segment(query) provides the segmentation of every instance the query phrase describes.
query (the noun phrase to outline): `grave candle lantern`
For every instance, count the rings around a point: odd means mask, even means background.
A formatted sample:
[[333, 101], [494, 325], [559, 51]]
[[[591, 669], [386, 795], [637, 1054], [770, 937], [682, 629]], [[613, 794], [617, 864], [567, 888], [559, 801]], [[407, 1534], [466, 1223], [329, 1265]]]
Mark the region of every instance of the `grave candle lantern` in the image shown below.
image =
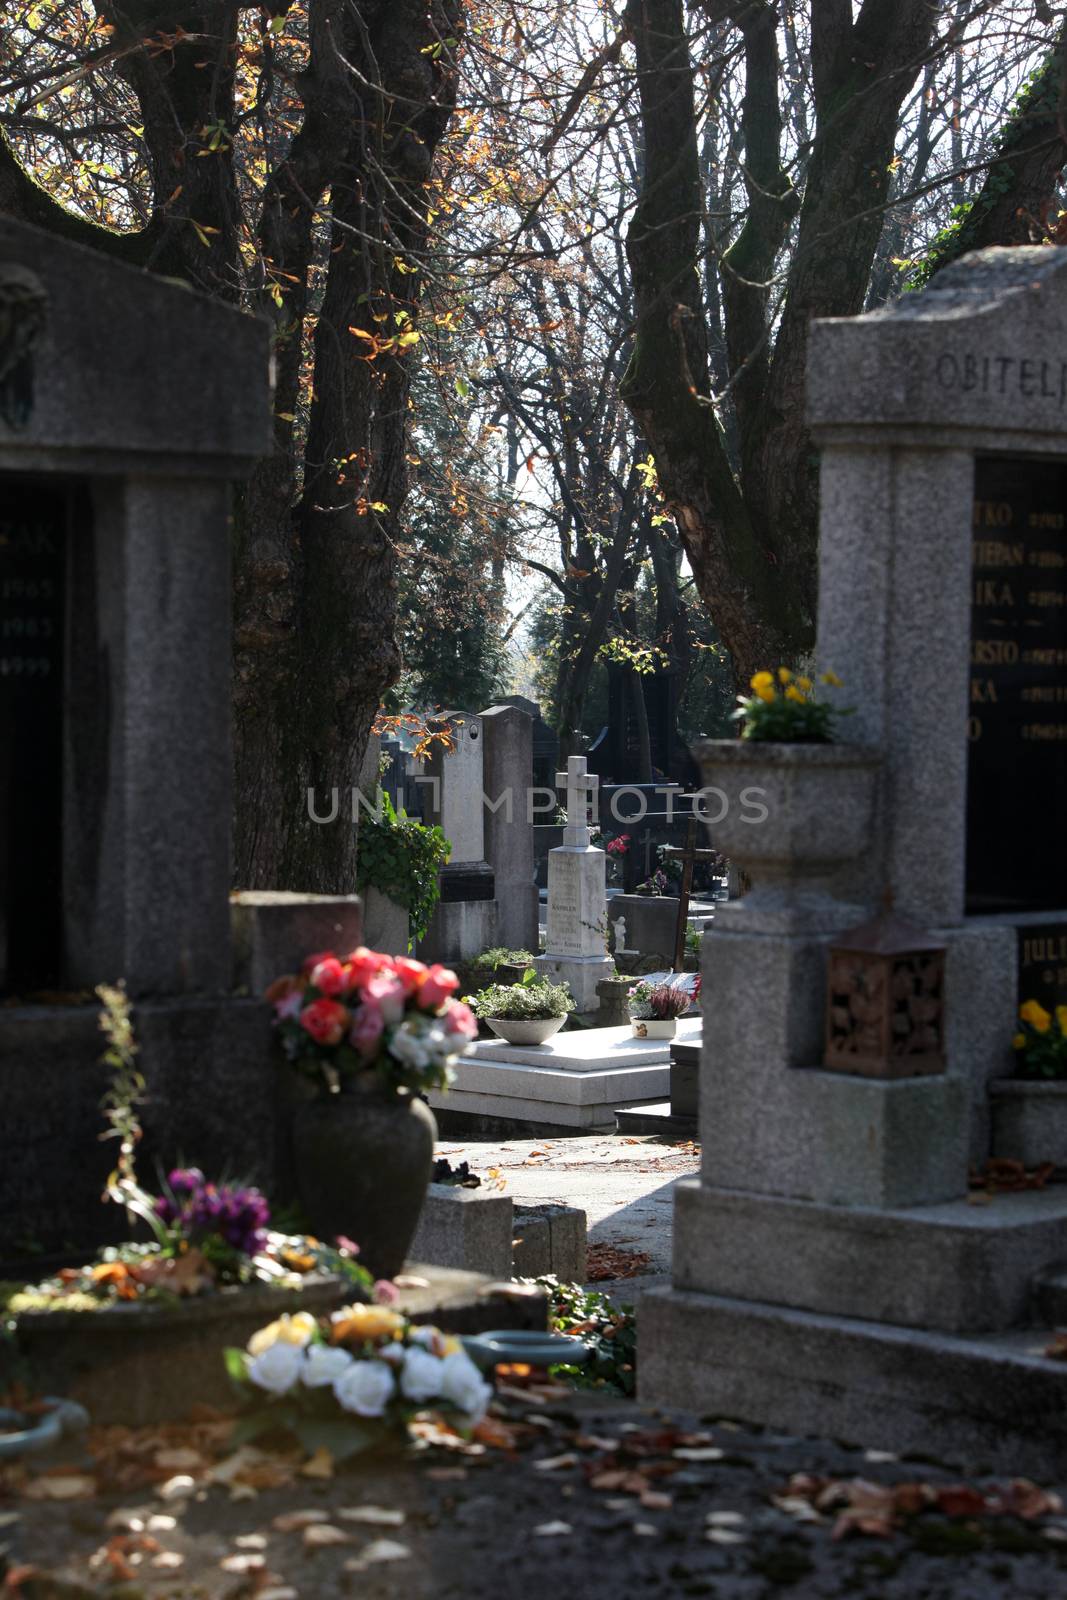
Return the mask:
[[944, 987], [946, 946], [903, 918], [887, 912], [836, 940], [829, 948], [825, 1069], [870, 1077], [895, 1079], [944, 1073], [946, 1065], [944, 1047]]

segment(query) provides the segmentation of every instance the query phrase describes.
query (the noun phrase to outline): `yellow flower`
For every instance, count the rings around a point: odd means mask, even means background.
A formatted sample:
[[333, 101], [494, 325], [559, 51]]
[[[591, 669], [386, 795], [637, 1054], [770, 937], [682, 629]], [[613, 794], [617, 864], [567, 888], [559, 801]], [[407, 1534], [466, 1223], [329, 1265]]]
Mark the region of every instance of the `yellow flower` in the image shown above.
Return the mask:
[[810, 692], [813, 686], [812, 678], [801, 675], [796, 680], [798, 687], [806, 693]]
[[821, 675], [820, 681], [825, 684], [836, 687], [842, 687], [842, 681], [834, 671], [828, 671]]
[[756, 690], [756, 694], [759, 699], [765, 703], [773, 703], [776, 697], [776, 693], [773, 687], [769, 686], [762, 686]]
[[750, 685], [754, 690], [758, 691], [764, 688], [772, 686], [774, 681], [773, 676], [769, 671], [759, 671], [750, 679]]
[[789, 684], [793, 676], [791, 670], [784, 666], [780, 666], [778, 670], [777, 675], [780, 683], [783, 685]]
[[357, 1303], [333, 1313], [331, 1319], [331, 1342], [335, 1344], [368, 1342], [398, 1334], [404, 1327], [405, 1319], [401, 1314], [378, 1305], [366, 1305]]
[[1027, 1036], [1022, 1033], [1018, 1033], [1013, 1036], [1012, 1045], [1015, 1050], [1019, 1050], [1024, 1049], [1027, 1043]]
[[1020, 1006], [1019, 1013], [1020, 1019], [1031, 1026], [1039, 1033], [1043, 1034], [1048, 1032], [1051, 1024], [1051, 1014], [1041, 1006], [1037, 1000], [1030, 1000]]
[[1055, 1009], [1055, 1015], [1061, 1034], [1067, 1036], [1067, 1005], [1060, 1004]]
[[300, 1346], [307, 1345], [315, 1331], [316, 1323], [314, 1316], [307, 1312], [299, 1312], [292, 1315], [284, 1314], [274, 1322], [255, 1333], [248, 1342], [247, 1349], [252, 1358], [260, 1355], [278, 1342]]
[[795, 685], [791, 684], [785, 690], [785, 699], [796, 702], [804, 703], [805, 697], [801, 690]]

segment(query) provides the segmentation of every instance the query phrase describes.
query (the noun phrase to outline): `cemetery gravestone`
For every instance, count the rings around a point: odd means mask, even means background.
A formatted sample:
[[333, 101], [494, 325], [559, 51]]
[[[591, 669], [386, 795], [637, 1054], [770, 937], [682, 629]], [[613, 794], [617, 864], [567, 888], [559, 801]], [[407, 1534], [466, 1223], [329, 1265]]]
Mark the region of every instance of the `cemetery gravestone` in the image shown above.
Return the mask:
[[967, 1205], [967, 1171], [999, 1153], [989, 1115], [989, 1081], [1010, 1071], [1018, 989], [1040, 974], [1051, 1004], [1066, 966], [1067, 886], [1062, 828], [1067, 689], [1064, 514], [1067, 408], [1067, 296], [1067, 250], [1022, 248], [981, 252], [941, 272], [930, 289], [868, 316], [814, 322], [810, 336], [808, 412], [821, 455], [818, 663], [843, 677], [842, 701], [856, 708], [843, 737], [880, 753], [877, 801], [861, 868], [841, 874], [833, 892], [870, 916], [887, 903], [945, 947], [945, 1075], [892, 1082], [821, 1070], [829, 941], [815, 925], [777, 934], [746, 920], [746, 900], [723, 908], [703, 940], [704, 994], [712, 1016], [701, 1067], [702, 1178], [677, 1191], [674, 1286], [643, 1301], [643, 1397], [962, 1461], [993, 1460], [999, 1469], [1056, 1471], [1066, 1441], [1057, 1364], [1038, 1359], [1049, 1336], [1031, 1327], [1043, 1274], [1065, 1257], [1067, 1202], [1059, 1192], [995, 1196], [983, 1207]]
[[497, 909], [496, 940], [505, 949], [538, 951], [539, 894], [535, 880], [534, 834], [529, 802], [533, 783], [533, 719], [530, 712], [508, 703], [491, 707], [481, 714], [485, 793], [485, 854], [494, 874]]
[[95, 1004], [42, 1005], [60, 989], [73, 1001], [94, 985], [123, 978], [134, 997], [150, 1100], [144, 1121], [152, 1150], [165, 1160], [195, 1148], [201, 1161], [269, 1178], [273, 1134], [269, 1016], [262, 1005], [230, 998], [230, 487], [270, 445], [269, 333], [266, 325], [203, 297], [26, 226], [0, 218], [0, 294], [16, 287], [13, 342], [0, 378], [0, 995], [0, 1048], [7, 1108], [0, 1136], [0, 1247], [20, 1235], [80, 1240], [98, 1224], [98, 1197], [111, 1157], [92, 1137], [102, 1083], [92, 1068], [101, 1051]]
[[598, 780], [586, 772], [586, 757], [571, 756], [566, 773], [557, 774], [557, 784], [566, 786], [567, 821], [562, 845], [549, 852], [547, 933], [545, 954], [538, 957], [536, 966], [551, 981], [568, 983], [580, 1013], [592, 1012], [598, 1007], [597, 984], [612, 974], [613, 964], [607, 953], [607, 914], [605, 852], [590, 843], [590, 808], [594, 807]]
[[423, 959], [448, 962], [469, 960], [496, 943], [496, 909], [494, 872], [485, 858], [484, 767], [484, 744], [481, 718], [469, 712], [446, 711], [430, 724], [449, 733], [449, 743], [435, 742], [428, 757], [423, 781], [429, 819], [440, 827], [451, 844], [451, 855], [440, 875], [441, 898], [418, 952]]

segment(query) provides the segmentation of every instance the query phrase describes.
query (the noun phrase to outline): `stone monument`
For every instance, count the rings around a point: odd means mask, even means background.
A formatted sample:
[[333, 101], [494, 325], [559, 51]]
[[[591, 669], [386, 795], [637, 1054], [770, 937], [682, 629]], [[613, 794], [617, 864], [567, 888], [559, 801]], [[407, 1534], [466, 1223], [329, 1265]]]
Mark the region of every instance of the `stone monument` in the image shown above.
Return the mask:
[[22, 1236], [50, 1244], [83, 1240], [100, 1226], [99, 1194], [114, 1153], [96, 1140], [103, 1087], [94, 985], [124, 979], [132, 996], [150, 1102], [145, 1111], [146, 1161], [189, 1158], [270, 1181], [274, 1128], [269, 1012], [262, 1002], [234, 998], [230, 925], [232, 766], [230, 736], [230, 488], [270, 446], [269, 330], [264, 322], [48, 234], [0, 217], [0, 282], [19, 291], [0, 368], [0, 821], [0, 1044], [5, 1110], [0, 1129], [0, 1257]]
[[586, 757], [570, 756], [566, 772], [557, 774], [557, 785], [566, 787], [567, 822], [562, 845], [549, 852], [546, 951], [536, 962], [539, 971], [555, 983], [568, 983], [580, 1014], [594, 1012], [598, 1005], [597, 984], [615, 970], [607, 951], [606, 860], [604, 851], [590, 844], [589, 811], [594, 808], [599, 779], [587, 773]]
[[[817, 896], [783, 890], [783, 912], [772, 914], [767, 893], [721, 908], [703, 942], [704, 999], [716, 1021], [701, 1066], [702, 1175], [676, 1195], [673, 1286], [642, 1301], [642, 1397], [911, 1452], [1038, 1473], [1058, 1470], [1067, 1440], [1060, 1366], [1044, 1357], [1049, 1325], [1067, 1312], [1057, 1265], [1067, 1259], [1067, 1199], [1062, 1192], [995, 1194], [967, 1204], [968, 1170], [999, 1152], [989, 1116], [989, 1082], [1010, 1071], [1015, 1009], [1034, 981], [1018, 952], [1055, 946], [1067, 924], [1067, 358], [1067, 250], [1023, 248], [980, 252], [941, 272], [930, 289], [870, 315], [814, 323], [809, 356], [808, 418], [822, 452], [818, 664], [840, 674], [855, 715], [815, 765], [874, 769], [871, 818], [855, 808], [840, 822], [860, 832], [853, 858]], [[887, 904], [946, 948], [944, 1073], [879, 1080], [823, 1069], [828, 947], [845, 928]], [[777, 877], [801, 882], [805, 842], [784, 772], [799, 774], [801, 746], [767, 746], [766, 776], [782, 810], [761, 825], [778, 845]], [[708, 767], [740, 767], [740, 757], [707, 746]], [[1058, 998], [1056, 964], [1048, 961], [1048, 1002]]]
[[497, 943], [494, 872], [486, 859], [484, 793], [484, 743], [481, 717], [465, 711], [444, 711], [431, 720], [431, 727], [448, 733], [447, 742], [434, 742], [421, 782], [428, 796], [427, 819], [439, 825], [452, 846], [451, 855], [440, 876], [441, 898], [424, 938], [419, 943], [420, 959], [445, 962], [470, 960]]
[[536, 885], [533, 827], [530, 804], [533, 781], [533, 716], [526, 710], [511, 704], [494, 705], [481, 714], [485, 795], [485, 854], [494, 874], [497, 911], [496, 940], [501, 946], [514, 950], [538, 951], [539, 893]]

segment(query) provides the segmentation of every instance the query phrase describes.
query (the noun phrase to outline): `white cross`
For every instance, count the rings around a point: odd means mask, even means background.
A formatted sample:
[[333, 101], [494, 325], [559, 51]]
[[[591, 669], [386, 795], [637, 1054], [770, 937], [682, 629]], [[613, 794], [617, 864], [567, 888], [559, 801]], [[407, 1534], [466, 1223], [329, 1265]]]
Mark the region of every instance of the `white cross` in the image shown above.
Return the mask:
[[566, 808], [568, 821], [564, 833], [564, 846], [588, 847], [590, 843], [589, 821], [591, 808], [595, 809], [595, 804], [599, 783], [599, 777], [587, 773], [587, 759], [583, 756], [572, 756], [568, 758], [567, 771], [556, 775], [557, 787], [566, 786]]

